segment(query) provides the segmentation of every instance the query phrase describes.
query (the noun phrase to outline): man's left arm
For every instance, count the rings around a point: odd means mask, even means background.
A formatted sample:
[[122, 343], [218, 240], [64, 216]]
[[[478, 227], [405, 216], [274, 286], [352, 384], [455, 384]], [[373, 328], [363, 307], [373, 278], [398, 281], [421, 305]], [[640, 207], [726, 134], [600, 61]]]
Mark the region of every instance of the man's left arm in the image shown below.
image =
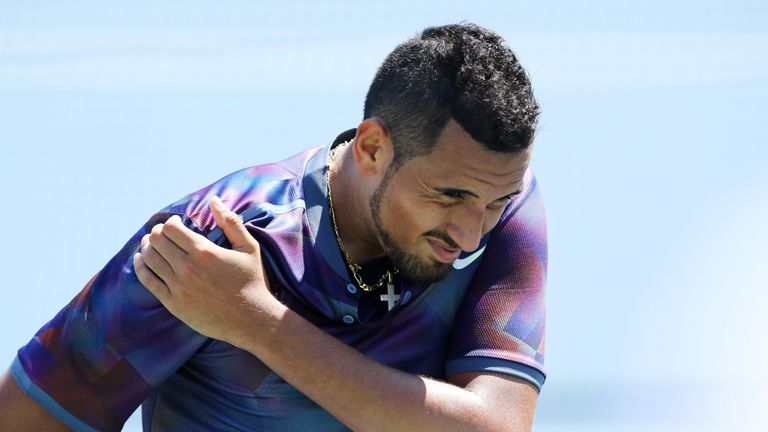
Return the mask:
[[213, 215], [232, 245], [231, 250], [214, 245], [205, 238], [189, 230], [175, 217], [157, 226], [143, 239], [141, 252], [134, 257], [135, 270], [140, 281], [175, 315], [200, 333], [228, 342], [252, 353], [284, 379], [352, 429], [358, 431], [374, 430], [445, 431], [460, 430], [527, 431], [531, 429], [537, 396], [537, 389], [528, 382], [514, 377], [482, 372], [464, 372], [449, 376], [450, 383], [406, 373], [374, 361], [316, 327], [275, 299], [269, 291], [257, 242], [248, 232], [236, 214], [227, 209], [215, 198], [211, 206]]

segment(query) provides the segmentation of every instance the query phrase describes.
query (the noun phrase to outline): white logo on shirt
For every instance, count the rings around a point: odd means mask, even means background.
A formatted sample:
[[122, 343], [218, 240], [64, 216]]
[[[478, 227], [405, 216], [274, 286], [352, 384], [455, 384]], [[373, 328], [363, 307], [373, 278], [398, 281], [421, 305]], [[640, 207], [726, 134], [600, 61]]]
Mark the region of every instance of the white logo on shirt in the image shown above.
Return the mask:
[[473, 262], [482, 255], [485, 249], [485, 245], [470, 255], [464, 258], [460, 259], [456, 259], [453, 263], [453, 268], [460, 270], [465, 268]]

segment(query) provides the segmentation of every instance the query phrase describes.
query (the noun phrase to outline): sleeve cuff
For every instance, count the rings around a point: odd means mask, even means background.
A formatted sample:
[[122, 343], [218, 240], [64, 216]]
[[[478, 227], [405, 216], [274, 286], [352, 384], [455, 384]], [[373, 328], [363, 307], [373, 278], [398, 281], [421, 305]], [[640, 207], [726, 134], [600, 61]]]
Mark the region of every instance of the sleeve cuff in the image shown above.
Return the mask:
[[535, 386], [538, 392], [540, 392], [546, 378], [545, 374], [540, 370], [521, 363], [490, 357], [464, 357], [448, 361], [445, 367], [447, 377], [462, 372], [490, 372], [503, 374], [523, 379], [529, 382]]
[[32, 382], [22, 365], [18, 356], [16, 356], [11, 366], [12, 375], [22, 391], [69, 427], [79, 432], [98, 432], [97, 430], [89, 426], [71, 414], [62, 407], [42, 389]]

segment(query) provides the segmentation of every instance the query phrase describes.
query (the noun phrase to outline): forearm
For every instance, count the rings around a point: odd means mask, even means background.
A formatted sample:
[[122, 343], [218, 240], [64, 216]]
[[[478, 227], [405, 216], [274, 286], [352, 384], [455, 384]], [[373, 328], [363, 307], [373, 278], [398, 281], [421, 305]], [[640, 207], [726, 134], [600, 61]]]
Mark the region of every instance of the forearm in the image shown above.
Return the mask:
[[416, 431], [501, 430], [502, 425], [494, 425], [489, 410], [481, 397], [469, 391], [451, 384], [402, 372], [374, 361], [317, 328], [295, 313], [283, 307], [278, 324], [267, 333], [234, 343], [257, 356], [278, 374], [355, 431], [386, 431], [401, 430]]
[[29, 431], [66, 431], [71, 430], [30, 398], [21, 390], [12, 376], [10, 370], [0, 374], [0, 420], [0, 431], [18, 432]]

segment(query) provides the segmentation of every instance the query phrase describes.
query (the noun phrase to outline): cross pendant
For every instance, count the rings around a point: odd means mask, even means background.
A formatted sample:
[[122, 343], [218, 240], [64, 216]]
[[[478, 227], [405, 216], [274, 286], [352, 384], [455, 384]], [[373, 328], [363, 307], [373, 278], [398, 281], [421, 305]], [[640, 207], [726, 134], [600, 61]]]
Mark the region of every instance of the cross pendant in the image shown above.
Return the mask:
[[387, 294], [380, 294], [380, 301], [387, 301], [388, 311], [392, 310], [399, 299], [401, 295], [395, 294], [393, 281], [390, 275], [387, 285]]

